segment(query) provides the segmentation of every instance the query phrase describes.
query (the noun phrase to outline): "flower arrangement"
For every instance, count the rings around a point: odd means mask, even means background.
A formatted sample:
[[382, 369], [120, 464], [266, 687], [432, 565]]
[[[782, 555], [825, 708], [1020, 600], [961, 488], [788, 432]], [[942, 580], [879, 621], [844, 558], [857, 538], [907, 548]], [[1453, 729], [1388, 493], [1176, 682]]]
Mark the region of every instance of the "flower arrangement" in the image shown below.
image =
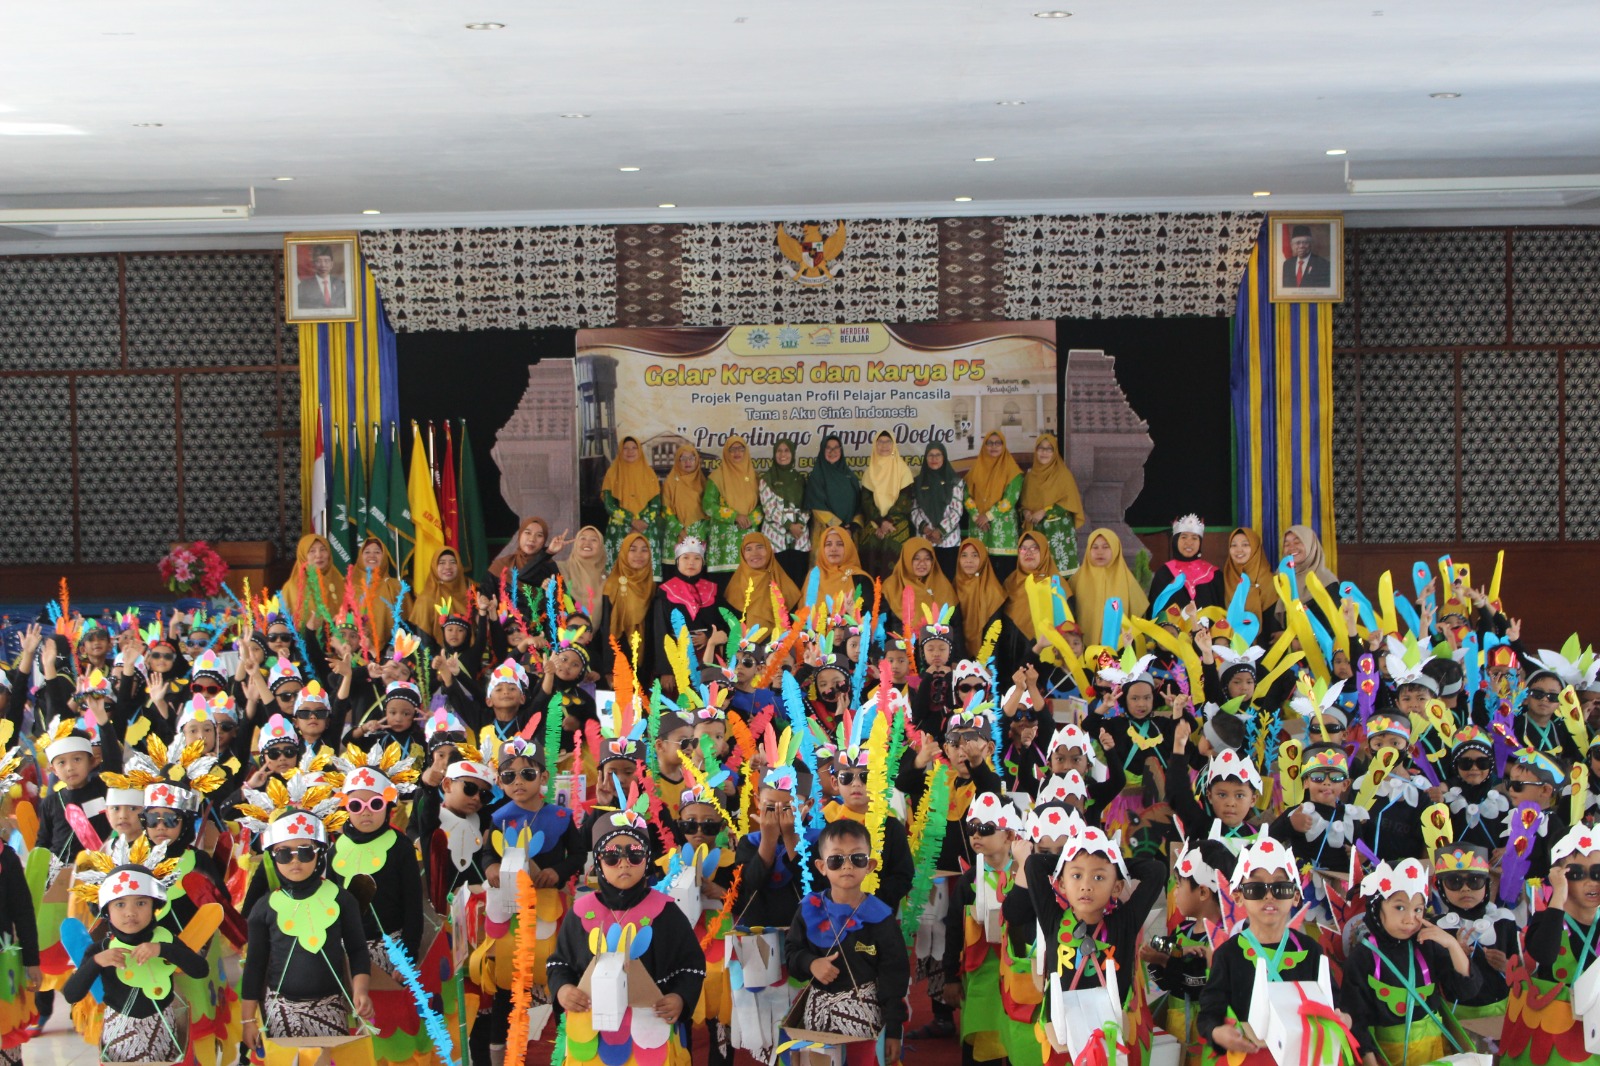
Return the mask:
[[158, 564], [159, 572], [169, 590], [180, 595], [199, 591], [208, 597], [219, 595], [229, 570], [228, 564], [204, 541], [196, 541], [191, 544], [175, 546]]

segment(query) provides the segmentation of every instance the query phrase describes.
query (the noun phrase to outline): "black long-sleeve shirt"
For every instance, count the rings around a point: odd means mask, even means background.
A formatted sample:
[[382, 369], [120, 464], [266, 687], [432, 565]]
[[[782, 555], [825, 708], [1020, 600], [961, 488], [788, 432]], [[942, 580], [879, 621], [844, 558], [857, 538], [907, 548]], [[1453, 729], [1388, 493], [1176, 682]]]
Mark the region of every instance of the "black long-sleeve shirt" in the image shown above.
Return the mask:
[[21, 959], [24, 966], [38, 966], [40, 961], [35, 910], [23, 863], [16, 851], [6, 844], [0, 843], [0, 931], [14, 938], [21, 950]]
[[[415, 850], [410, 840], [387, 825], [374, 835], [360, 833], [347, 823], [343, 833], [334, 843], [329, 875], [347, 889], [353, 877], [363, 875], [372, 877], [376, 888], [369, 906], [361, 908], [360, 915], [364, 938], [368, 943], [378, 940], [386, 933], [398, 935], [412, 959], [417, 959], [423, 931], [422, 898], [422, 877]], [[352, 844], [362, 844], [380, 840], [387, 836], [390, 840], [379, 870], [371, 871], [359, 868], [355, 863], [341, 863], [341, 846], [353, 853]], [[344, 865], [352, 867], [347, 873]]]
[[[1403, 994], [1390, 1005], [1381, 1001], [1368, 979], [1375, 977], [1380, 983], [1400, 988], [1408, 971], [1419, 987], [1424, 984], [1423, 967], [1415, 961], [1416, 953], [1425, 963], [1435, 989], [1428, 999], [1428, 1008], [1437, 1014], [1443, 1001], [1459, 1001], [1474, 995], [1479, 989], [1479, 977], [1474, 967], [1464, 976], [1457, 972], [1447, 949], [1441, 945], [1410, 940], [1390, 943], [1387, 949], [1376, 947], [1375, 938], [1369, 933], [1358, 938], [1349, 951], [1343, 971], [1344, 976], [1338, 998], [1339, 1006], [1351, 1016], [1351, 1032], [1357, 1041], [1357, 1054], [1376, 1053], [1378, 1049], [1373, 1029], [1380, 1027], [1404, 1024], [1408, 1014], [1414, 1019], [1426, 1016], [1424, 1009], [1408, 994]], [[1385, 961], [1380, 964], [1377, 958], [1380, 950]]]
[[[351, 976], [370, 975], [370, 958], [358, 902], [344, 889], [337, 890], [334, 901], [339, 913], [318, 952], [308, 951], [297, 938], [281, 929], [272, 905], [274, 895], [292, 889], [283, 887], [260, 898], [250, 911], [248, 921], [248, 945], [240, 989], [241, 998], [259, 1002], [269, 990], [289, 1000], [309, 1001], [332, 995], [350, 996], [354, 991], [344, 985], [346, 962]], [[314, 891], [320, 879], [298, 883]]]
[[[62, 988], [63, 997], [69, 1003], [76, 1003], [88, 995], [97, 979], [102, 982], [103, 1002], [110, 1010], [127, 1017], [144, 1018], [152, 1016], [174, 997], [174, 990], [170, 985], [166, 994], [157, 1001], [141, 990], [124, 984], [119, 978], [115, 967], [104, 967], [96, 961], [96, 955], [111, 947], [113, 938], [135, 946], [149, 940], [153, 927], [149, 927], [138, 936], [124, 936], [114, 932], [92, 944]], [[209, 970], [208, 961], [177, 938], [170, 942], [160, 944], [159, 957], [175, 965], [185, 975], [196, 979], [205, 977]]]
[[[947, 828], [935, 868], [940, 871], [956, 871], [973, 862], [975, 854], [971, 848], [964, 809], [960, 817], [947, 819]], [[986, 763], [967, 766], [969, 777], [952, 776], [950, 784], [952, 794], [961, 787], [970, 784], [975, 789], [974, 796], [989, 793], [1004, 795], [1004, 783], [997, 773]], [[896, 785], [906, 796], [910, 805], [919, 802], [928, 785], [928, 770], [916, 766], [914, 761], [908, 758], [897, 776]]]
[[748, 834], [738, 842], [735, 861], [742, 869], [739, 897], [735, 904], [737, 925], [743, 928], [787, 929], [794, 918], [803, 890], [803, 878], [796, 859], [780, 841], [771, 866], [762, 859], [757, 834]]
[[[1249, 1018], [1256, 968], [1255, 963], [1246, 957], [1243, 937], [1237, 935], [1230, 938], [1214, 951], [1208, 977], [1198, 1002], [1197, 1027], [1200, 1038], [1211, 1042], [1213, 1031], [1228, 1022], [1230, 1007], [1236, 1020], [1245, 1021]], [[1285, 932], [1291, 939], [1284, 952], [1305, 950], [1304, 958], [1291, 965], [1285, 965], [1276, 975], [1282, 981], [1315, 981], [1319, 974], [1322, 953], [1317, 944], [1306, 935]], [[1282, 941], [1261, 945], [1268, 952], [1269, 966], [1271, 955]]]
[[[652, 938], [639, 959], [663, 996], [676, 994], [683, 1000], [684, 1012], [679, 1024], [689, 1021], [698, 1002], [705, 975], [705, 956], [691, 925], [677, 905], [668, 900], [650, 924]], [[594, 958], [581, 915], [593, 909], [599, 894], [586, 892], [578, 895], [563, 919], [557, 934], [556, 945], [547, 965], [547, 976], [552, 1002], [564, 986], [578, 983]]]
[[[897, 920], [892, 916], [878, 922], [863, 922], [837, 939], [832, 947], [824, 950], [809, 940], [803, 909], [797, 912], [790, 926], [786, 942], [786, 962], [790, 976], [812, 980], [813, 987], [832, 993], [842, 992], [873, 982], [885, 1039], [900, 1039], [907, 1014], [905, 1000], [910, 980], [910, 966], [904, 938]], [[836, 953], [839, 957], [832, 962], [839, 970], [834, 982], [824, 983], [811, 978], [811, 963]]]

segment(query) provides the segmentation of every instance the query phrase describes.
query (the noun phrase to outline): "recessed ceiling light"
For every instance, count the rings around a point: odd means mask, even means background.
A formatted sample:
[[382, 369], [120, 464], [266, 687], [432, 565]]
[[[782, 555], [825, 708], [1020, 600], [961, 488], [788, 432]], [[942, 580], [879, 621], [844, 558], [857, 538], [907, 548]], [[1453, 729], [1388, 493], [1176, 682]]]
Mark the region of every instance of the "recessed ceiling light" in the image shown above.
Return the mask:
[[973, 162], [984, 163], [988, 163], [996, 161], [996, 157], [975, 157]]
[[1041, 19], [1062, 19], [1071, 17], [1071, 13], [1063, 10], [1049, 10], [1047, 11], [1039, 11], [1033, 13], [1033, 17]]
[[579, 113], [574, 112], [570, 113], [563, 113], [559, 116], [564, 119], [586, 119], [591, 116], [587, 113]]
[[1001, 100], [996, 102], [998, 106], [1013, 107], [1017, 107], [1024, 106], [1026, 102], [1022, 100]]
[[1342, 156], [1347, 154], [1347, 150], [1340, 148], [1327, 149], [1325, 154], [1329, 156]]
[[281, 177], [276, 177], [272, 180], [279, 182], [290, 182], [296, 180], [291, 176], [279, 176]]
[[641, 168], [637, 166], [623, 166], [618, 168], [620, 172], [638, 172]]
[[474, 22], [465, 24], [465, 28], [469, 30], [482, 31], [488, 31], [504, 29], [506, 24], [498, 22]]
[[1269, 197], [1272, 193], [1269, 191], [1261, 190], [1259, 191], [1254, 191], [1252, 194], [1253, 197]]
[[132, 124], [136, 128], [160, 128], [165, 124], [158, 122], [141, 122]]
[[953, 198], [955, 202], [971, 202], [973, 198], [970, 196], [958, 196]]
[[661, 203], [657, 206], [662, 209], [671, 209], [677, 206], [675, 203]]
[[366, 209], [362, 211], [362, 214], [367, 215], [377, 215], [381, 213], [381, 211], [377, 209]]
[[1462, 93], [1456, 92], [1435, 92], [1429, 94], [1430, 99], [1447, 100], [1458, 99]]

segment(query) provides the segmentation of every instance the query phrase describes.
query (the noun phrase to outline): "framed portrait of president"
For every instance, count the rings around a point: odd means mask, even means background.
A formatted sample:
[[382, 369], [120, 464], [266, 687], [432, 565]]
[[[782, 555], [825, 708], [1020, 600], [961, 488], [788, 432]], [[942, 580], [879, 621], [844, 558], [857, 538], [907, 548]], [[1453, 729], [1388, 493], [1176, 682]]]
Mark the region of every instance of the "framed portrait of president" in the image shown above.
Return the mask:
[[1270, 255], [1270, 299], [1274, 302], [1342, 302], [1344, 288], [1343, 265], [1343, 218], [1337, 214], [1296, 214], [1270, 214], [1268, 221], [1268, 239]]
[[284, 286], [287, 324], [356, 321], [361, 280], [357, 233], [348, 232], [325, 234], [291, 234], [284, 238]]

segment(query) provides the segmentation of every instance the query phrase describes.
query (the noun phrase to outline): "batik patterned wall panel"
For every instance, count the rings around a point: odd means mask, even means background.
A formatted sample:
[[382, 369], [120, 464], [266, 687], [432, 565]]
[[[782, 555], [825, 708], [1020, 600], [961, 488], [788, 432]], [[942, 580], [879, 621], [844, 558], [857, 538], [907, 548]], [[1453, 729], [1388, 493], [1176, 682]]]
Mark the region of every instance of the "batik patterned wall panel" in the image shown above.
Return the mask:
[[1515, 289], [1514, 324], [1515, 342], [1531, 344], [1600, 344], [1600, 300], [1596, 299], [1595, 278], [1600, 276], [1600, 230], [1586, 230], [1518, 231], [1514, 234], [1513, 272]]
[[1505, 231], [1449, 231], [1382, 233], [1360, 236], [1359, 304], [1359, 344], [1371, 347], [1473, 345], [1503, 344], [1506, 331], [1506, 280]]
[[1465, 540], [1556, 540], [1560, 532], [1560, 411], [1555, 352], [1490, 352], [1465, 352], [1461, 364], [1462, 428], [1462, 530]]
[[1259, 214], [1150, 214], [1012, 218], [1006, 220], [1006, 319], [1125, 316], [1230, 315], [1241, 276], [1260, 227]]
[[564, 226], [560, 227], [433, 230], [381, 230], [362, 235], [361, 252], [375, 274], [392, 327], [398, 331], [419, 330], [522, 329], [544, 326], [586, 327], [611, 325], [616, 313], [616, 247], [612, 226]]
[[[726, 325], [744, 322], [902, 321], [919, 322], [938, 317], [938, 225], [933, 219], [847, 221], [843, 250], [821, 268], [834, 276], [814, 285], [802, 283], [790, 275], [801, 268], [780, 251], [773, 223], [708, 224], [686, 227], [681, 240], [684, 320], [697, 325]], [[785, 233], [799, 241], [807, 235], [807, 222], [791, 219], [783, 223]], [[825, 242], [837, 232], [838, 223], [821, 225], [813, 235]]]
[[679, 224], [658, 224], [618, 226], [615, 231], [617, 273], [616, 288], [616, 321], [644, 326], [667, 327], [680, 325], [683, 321], [681, 258], [681, 237], [684, 227]]
[[[279, 440], [265, 435], [280, 428], [275, 413], [277, 406], [277, 378], [269, 373], [188, 374], [182, 378], [183, 445], [185, 465], [185, 530], [189, 537], [211, 540], [277, 540], [279, 519], [278, 464]], [[286, 395], [284, 401], [298, 411], [298, 393]], [[298, 478], [298, 465], [285, 467]]]
[[0, 513], [4, 518], [0, 534], [0, 565], [71, 562], [73, 552], [70, 385], [65, 378], [0, 377], [0, 411], [6, 412], [0, 422]]
[[1359, 387], [1359, 357], [1352, 355], [1336, 355], [1333, 360], [1334, 420], [1332, 434], [1332, 453], [1335, 517], [1335, 528], [1341, 541], [1356, 540], [1358, 527], [1358, 489], [1360, 472], [1358, 463]]
[[118, 264], [111, 256], [65, 256], [0, 259], [0, 370], [84, 370], [116, 367], [120, 358]]
[[232, 254], [128, 256], [127, 265], [128, 358], [133, 367], [176, 367], [272, 365], [282, 308], [277, 281], [282, 262], [277, 252], [252, 255]]
[[953, 218], [939, 222], [940, 287], [939, 296], [939, 316], [942, 321], [977, 321], [1001, 318], [1005, 313], [1005, 221], [1001, 219]]
[[1565, 498], [1564, 502], [1565, 532], [1568, 540], [1600, 540], [1600, 351], [1572, 351], [1567, 353], [1564, 372]]
[[78, 381], [78, 416], [81, 558], [88, 563], [154, 562], [166, 553], [168, 544], [179, 537], [173, 379], [165, 376], [86, 377]]
[[1361, 371], [1363, 532], [1367, 542], [1454, 540], [1455, 534], [1455, 421], [1452, 356], [1448, 354], [1394, 353], [1363, 356]]

